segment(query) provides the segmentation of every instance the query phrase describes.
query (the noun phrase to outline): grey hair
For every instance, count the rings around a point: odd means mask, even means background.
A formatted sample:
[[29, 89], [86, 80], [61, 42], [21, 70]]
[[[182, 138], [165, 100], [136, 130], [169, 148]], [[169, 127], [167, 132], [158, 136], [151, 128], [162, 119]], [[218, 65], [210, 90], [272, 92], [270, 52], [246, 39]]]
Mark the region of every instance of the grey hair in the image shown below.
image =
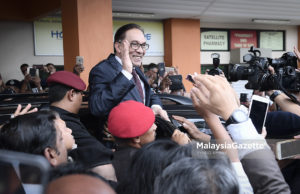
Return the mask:
[[184, 158], [167, 167], [162, 173], [161, 175], [156, 178], [154, 186], [154, 194], [183, 194], [181, 193], [190, 194], [208, 194], [206, 193], [215, 194], [239, 194], [239, 186], [237, 178], [235, 173], [231, 166], [230, 162], [222, 159], [211, 159], [189, 158]]

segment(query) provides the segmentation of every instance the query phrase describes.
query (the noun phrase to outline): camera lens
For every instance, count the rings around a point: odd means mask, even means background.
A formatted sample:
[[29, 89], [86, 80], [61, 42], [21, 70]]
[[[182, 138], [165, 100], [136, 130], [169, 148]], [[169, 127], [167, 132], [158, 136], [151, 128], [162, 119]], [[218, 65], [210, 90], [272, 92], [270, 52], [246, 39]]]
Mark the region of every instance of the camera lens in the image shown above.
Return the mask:
[[248, 72], [247, 74], [248, 69], [247, 67], [239, 65], [240, 64], [235, 64], [231, 70], [230, 69], [229, 77], [229, 81], [230, 81], [247, 80], [248, 76]]

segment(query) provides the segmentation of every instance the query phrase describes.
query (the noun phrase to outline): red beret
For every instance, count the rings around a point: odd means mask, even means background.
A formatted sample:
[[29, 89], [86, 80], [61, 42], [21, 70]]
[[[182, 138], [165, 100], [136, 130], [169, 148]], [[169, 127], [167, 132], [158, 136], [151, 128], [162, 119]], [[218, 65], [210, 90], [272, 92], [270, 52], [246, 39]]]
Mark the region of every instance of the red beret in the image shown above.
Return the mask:
[[58, 71], [49, 76], [47, 80], [47, 84], [50, 86], [54, 84], [55, 83], [57, 83], [72, 87], [73, 88], [78, 90], [83, 91], [86, 89], [86, 85], [80, 77], [75, 74], [71, 72], [65, 71]]
[[112, 109], [109, 115], [108, 120], [108, 129], [111, 134], [116, 137], [121, 138], [131, 138], [140, 136], [147, 132], [151, 127], [155, 121], [155, 117], [152, 109], [137, 101], [129, 100], [131, 101], [126, 101], [122, 102], [117, 106]]

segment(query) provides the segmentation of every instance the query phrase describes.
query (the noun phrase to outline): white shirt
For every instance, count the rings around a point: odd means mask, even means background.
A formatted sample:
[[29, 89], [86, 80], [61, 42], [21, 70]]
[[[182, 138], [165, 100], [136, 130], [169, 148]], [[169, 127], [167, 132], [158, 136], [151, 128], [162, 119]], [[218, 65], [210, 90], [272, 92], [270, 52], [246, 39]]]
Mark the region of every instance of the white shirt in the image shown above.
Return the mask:
[[[131, 80], [133, 77], [133, 75], [127, 71], [123, 69], [121, 70], [123, 71], [121, 71], [124, 76], [129, 80]], [[144, 98], [143, 101], [145, 105], [145, 95], [146, 97], [145, 92], [145, 88], [144, 83], [140, 78], [138, 75], [139, 80], [140, 80], [143, 91]], [[115, 55], [116, 60], [121, 64], [122, 67], [122, 62], [120, 58], [119, 57]], [[162, 107], [160, 106], [161, 105], [155, 104], [150, 107], [152, 108], [157, 107], [162, 109]]]
[[[250, 118], [246, 121], [241, 123], [236, 124], [232, 124], [226, 127], [234, 142], [235, 142], [239, 145], [243, 146], [251, 146], [251, 148], [243, 149], [238, 149], [239, 156], [240, 160], [246, 155], [257, 150], [264, 149], [270, 149], [266, 141], [263, 136], [257, 133], [256, 129], [253, 124], [251, 119]], [[258, 144], [255, 147], [254, 144]]]
[[[129, 80], [131, 80], [133, 77], [133, 75], [127, 71], [123, 69], [121, 70], [123, 71], [121, 71], [125, 77]], [[143, 101], [145, 105], [145, 89], [144, 82], [140, 79], [139, 75], [138, 78], [141, 84], [143, 92], [143, 97], [144, 95]], [[116, 60], [122, 65], [122, 63], [121, 59], [117, 56], [115, 56]]]

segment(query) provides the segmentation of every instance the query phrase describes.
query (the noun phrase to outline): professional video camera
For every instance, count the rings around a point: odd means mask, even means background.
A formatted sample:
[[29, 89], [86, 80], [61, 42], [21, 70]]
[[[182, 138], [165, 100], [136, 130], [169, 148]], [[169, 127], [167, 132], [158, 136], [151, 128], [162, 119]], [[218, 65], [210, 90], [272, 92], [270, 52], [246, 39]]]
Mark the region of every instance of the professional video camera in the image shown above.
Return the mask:
[[[260, 51], [255, 49], [252, 46], [249, 51], [250, 53], [243, 56], [243, 61], [247, 63], [246, 65], [235, 64], [229, 71], [229, 81], [248, 80], [248, 83], [244, 86], [248, 89], [253, 89], [262, 91], [278, 89], [283, 90], [287, 90], [293, 92], [300, 91], [300, 72], [296, 72], [297, 64], [297, 57], [291, 52], [284, 53], [281, 58], [275, 59], [263, 57], [260, 57], [261, 55]], [[269, 66], [273, 67], [275, 71], [274, 75], [271, 74], [268, 68]]]
[[211, 56], [211, 57], [213, 60], [213, 64], [214, 68], [213, 69], [209, 69], [211, 70], [207, 73], [210, 75], [219, 75], [223, 73], [223, 72], [219, 67], [220, 61], [219, 57], [220, 59], [220, 54], [216, 53], [212, 53]]

